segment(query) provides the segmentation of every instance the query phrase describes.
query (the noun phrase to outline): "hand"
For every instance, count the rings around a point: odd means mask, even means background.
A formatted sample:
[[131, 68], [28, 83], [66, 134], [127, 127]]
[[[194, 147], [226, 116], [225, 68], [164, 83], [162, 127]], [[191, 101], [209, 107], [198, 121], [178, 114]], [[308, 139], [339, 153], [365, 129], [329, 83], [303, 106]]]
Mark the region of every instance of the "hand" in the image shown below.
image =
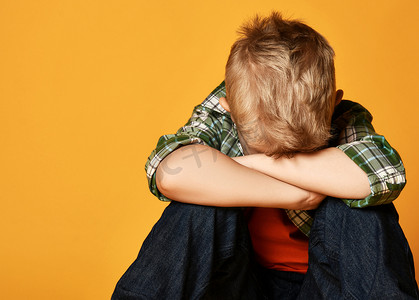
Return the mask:
[[309, 191], [309, 195], [303, 205], [303, 210], [309, 210], [316, 209], [326, 197], [326, 195], [320, 194], [315, 192]]

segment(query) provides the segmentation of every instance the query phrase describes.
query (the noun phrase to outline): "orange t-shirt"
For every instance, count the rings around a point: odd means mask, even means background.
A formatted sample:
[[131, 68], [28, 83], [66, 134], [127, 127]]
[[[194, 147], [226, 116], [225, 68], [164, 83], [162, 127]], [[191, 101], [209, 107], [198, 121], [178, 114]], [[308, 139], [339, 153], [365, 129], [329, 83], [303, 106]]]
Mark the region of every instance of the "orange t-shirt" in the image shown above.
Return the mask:
[[269, 208], [253, 208], [247, 212], [248, 220], [248, 225], [257, 261], [264, 267], [277, 270], [301, 273], [306, 274], [308, 266], [308, 238], [292, 223], [283, 209]]

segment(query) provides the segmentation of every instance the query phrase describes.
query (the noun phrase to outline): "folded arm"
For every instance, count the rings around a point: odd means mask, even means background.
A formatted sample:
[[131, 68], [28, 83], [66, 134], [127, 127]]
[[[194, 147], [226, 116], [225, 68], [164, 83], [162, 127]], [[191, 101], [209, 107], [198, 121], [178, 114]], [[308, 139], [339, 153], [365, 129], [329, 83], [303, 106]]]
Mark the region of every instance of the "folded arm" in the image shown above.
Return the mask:
[[364, 207], [390, 203], [398, 197], [406, 183], [405, 170], [399, 154], [388, 142], [384, 137], [376, 133], [371, 123], [373, 118], [368, 111], [359, 104], [345, 100], [335, 108], [334, 122], [336, 129], [340, 132], [339, 141], [336, 141], [336, 146], [308, 154], [297, 154], [292, 158], [288, 159], [284, 157], [276, 160], [261, 154], [235, 158], [237, 162], [281, 180], [305, 189], [335, 197], [340, 198], [350, 207]]
[[156, 184], [161, 193], [171, 199], [188, 203], [217, 206], [270, 207], [289, 209], [315, 209], [323, 199], [322, 195], [301, 189], [241, 165], [229, 157], [214, 149], [204, 145], [189, 145], [181, 148], [168, 155], [158, 166], [156, 176]]
[[328, 148], [312, 153], [300, 153], [291, 158], [282, 157], [277, 159], [261, 154], [256, 154], [233, 158], [239, 163], [246, 166], [280, 180], [307, 190], [338, 198], [353, 199], [362, 199], [366, 197], [371, 193], [368, 178], [365, 172], [360, 168], [346, 155], [340, 150], [336, 148]]

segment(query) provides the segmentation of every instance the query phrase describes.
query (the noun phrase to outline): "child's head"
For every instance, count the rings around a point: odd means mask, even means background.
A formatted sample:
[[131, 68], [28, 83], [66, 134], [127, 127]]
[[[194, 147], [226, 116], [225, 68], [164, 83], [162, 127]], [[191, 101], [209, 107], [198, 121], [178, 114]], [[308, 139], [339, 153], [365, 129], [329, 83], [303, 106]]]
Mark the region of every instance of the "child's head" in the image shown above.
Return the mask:
[[336, 93], [334, 63], [334, 51], [324, 37], [308, 26], [298, 21], [283, 19], [279, 13], [273, 13], [267, 18], [256, 17], [241, 27], [239, 39], [233, 44], [227, 64], [225, 77], [227, 105], [243, 142], [250, 148], [271, 156], [291, 155], [297, 152], [308, 152], [324, 147], [330, 137], [331, 117], [334, 109]]

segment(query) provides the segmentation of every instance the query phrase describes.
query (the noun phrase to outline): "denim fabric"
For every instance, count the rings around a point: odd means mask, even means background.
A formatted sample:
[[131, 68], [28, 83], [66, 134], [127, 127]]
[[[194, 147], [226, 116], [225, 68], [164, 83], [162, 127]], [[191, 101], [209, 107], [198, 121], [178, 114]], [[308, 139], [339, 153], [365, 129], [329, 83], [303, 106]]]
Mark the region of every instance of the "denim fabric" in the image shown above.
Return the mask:
[[263, 295], [265, 299], [295, 300], [299, 293], [305, 276], [302, 274], [294, 272], [289, 272], [267, 269], [261, 267], [257, 267], [257, 272], [258, 280], [261, 290], [261, 295]]
[[417, 285], [415, 280], [412, 255], [407, 242], [399, 225], [397, 212], [392, 204], [360, 209], [349, 208], [340, 200], [327, 198], [317, 210], [309, 242], [309, 267], [306, 276], [284, 272], [273, 272], [256, 267], [252, 257], [252, 249], [246, 223], [241, 209], [231, 208], [218, 208], [171, 202], [144, 242], [137, 258], [120, 279], [112, 296], [112, 300], [123, 299], [173, 300], [182, 299], [265, 299], [295, 299], [302, 284], [298, 299], [418, 299]]
[[341, 200], [329, 198], [323, 202], [316, 212], [309, 242], [309, 267], [298, 299], [392, 299], [418, 299], [418, 289], [415, 279], [413, 260], [409, 246], [398, 221], [398, 214], [393, 204], [384, 205], [360, 209], [349, 208]]
[[251, 244], [246, 223], [243, 216], [242, 209], [232, 208], [219, 208], [179, 203], [172, 201], [165, 210], [161, 218], [155, 225], [144, 242], [137, 258], [120, 279], [111, 300], [122, 299], [126, 300], [137, 299], [159, 300], [166, 299], [257, 299], [257, 287], [251, 267]]

